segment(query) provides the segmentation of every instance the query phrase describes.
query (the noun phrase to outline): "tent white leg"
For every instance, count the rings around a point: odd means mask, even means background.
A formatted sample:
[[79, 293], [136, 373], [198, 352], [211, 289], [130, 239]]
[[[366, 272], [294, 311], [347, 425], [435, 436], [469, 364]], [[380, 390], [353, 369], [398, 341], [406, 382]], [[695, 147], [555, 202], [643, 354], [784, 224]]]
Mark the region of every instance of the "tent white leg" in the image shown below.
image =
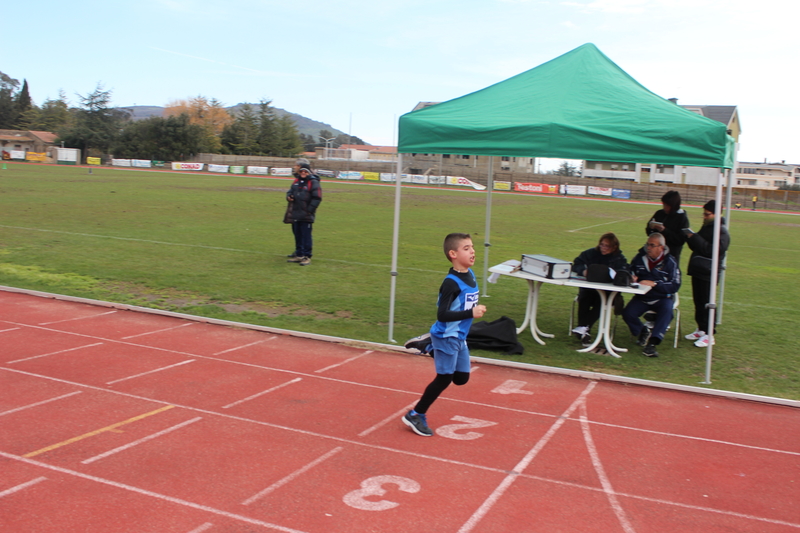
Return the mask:
[[392, 249], [391, 278], [389, 318], [389, 327], [388, 336], [389, 342], [394, 343], [398, 342], [394, 338], [394, 321], [395, 307], [396, 285], [398, 257], [399, 229], [401, 191], [402, 175], [402, 154], [398, 153], [396, 173], [395, 178], [396, 182]]
[[493, 167], [494, 157], [490, 156], [488, 168], [486, 211], [484, 246], [484, 264], [482, 281], [483, 285], [483, 295], [484, 297], [488, 296], [488, 279], [489, 257], [490, 238], [491, 218], [491, 210], [493, 183]]
[[[738, 156], [738, 150], [739, 144], [736, 142], [734, 150], [734, 168], [728, 170], [726, 189], [726, 228], [730, 229], [732, 212], [731, 208], [732, 204], [732, 182]], [[722, 320], [726, 275], [726, 270], [727, 254], [722, 263], [723, 268], [720, 273], [719, 294], [719, 302], [717, 316], [717, 323], [721, 324]]]
[[706, 351], [706, 364], [705, 379], [702, 383], [707, 384], [711, 384], [711, 366], [713, 351], [714, 330], [716, 317], [718, 270], [715, 266], [719, 264], [719, 248], [721, 224], [722, 200], [722, 185], [724, 177], [724, 170], [720, 169], [718, 176], [715, 199], [714, 236], [712, 248], [712, 263], [710, 286], [710, 296], [708, 306], [708, 324], [711, 331], [707, 332], [709, 336], [709, 344]]

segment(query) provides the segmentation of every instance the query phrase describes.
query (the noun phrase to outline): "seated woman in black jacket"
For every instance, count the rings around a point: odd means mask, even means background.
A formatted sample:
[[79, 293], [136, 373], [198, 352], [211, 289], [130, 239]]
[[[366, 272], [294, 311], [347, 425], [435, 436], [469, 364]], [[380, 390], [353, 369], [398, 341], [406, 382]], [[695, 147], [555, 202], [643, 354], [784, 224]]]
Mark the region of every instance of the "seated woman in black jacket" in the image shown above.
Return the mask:
[[[601, 236], [597, 246], [584, 251], [573, 261], [572, 271], [581, 276], [586, 276], [590, 265], [604, 265], [616, 271], [627, 268], [627, 261], [621, 250], [619, 241], [614, 233], [606, 233]], [[586, 346], [591, 345], [590, 329], [600, 317], [601, 305], [600, 297], [596, 290], [580, 288], [578, 298], [578, 326], [571, 331]]]

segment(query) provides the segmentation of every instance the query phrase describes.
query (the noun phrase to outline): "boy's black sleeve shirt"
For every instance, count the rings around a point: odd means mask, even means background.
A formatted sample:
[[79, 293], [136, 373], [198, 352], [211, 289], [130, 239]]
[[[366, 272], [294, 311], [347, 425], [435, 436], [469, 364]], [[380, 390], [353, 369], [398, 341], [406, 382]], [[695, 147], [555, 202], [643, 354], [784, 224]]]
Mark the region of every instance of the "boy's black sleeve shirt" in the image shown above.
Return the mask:
[[[460, 293], [460, 289], [457, 283], [453, 279], [445, 278], [440, 288], [437, 315], [437, 320], [441, 322], [452, 322], [466, 319], [474, 317], [471, 309], [463, 311], [451, 311], [450, 306]], [[451, 268], [449, 273], [458, 277], [468, 285], [473, 287], [477, 286], [476, 281], [470, 272], [460, 273]]]

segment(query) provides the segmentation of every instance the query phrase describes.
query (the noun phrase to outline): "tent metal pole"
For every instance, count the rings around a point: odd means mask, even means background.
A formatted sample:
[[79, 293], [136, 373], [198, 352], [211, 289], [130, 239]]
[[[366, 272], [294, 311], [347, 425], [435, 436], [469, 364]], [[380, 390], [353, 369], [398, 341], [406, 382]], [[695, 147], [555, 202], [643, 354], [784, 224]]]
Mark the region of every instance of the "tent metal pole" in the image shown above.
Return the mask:
[[397, 275], [399, 231], [402, 170], [402, 153], [398, 153], [396, 173], [395, 176], [395, 199], [392, 248], [391, 277], [388, 341], [392, 343], [398, 342], [394, 338], [394, 325], [395, 307], [396, 285]]
[[[728, 171], [727, 187], [726, 194], [726, 228], [730, 230], [732, 211], [732, 183], [738, 157], [738, 150], [739, 144], [735, 142], [734, 149], [734, 167]], [[717, 324], [721, 324], [724, 304], [724, 297], [726, 277], [727, 254], [723, 260], [721, 272], [720, 271], [719, 307], [717, 315]]]
[[709, 295], [709, 302], [707, 306], [708, 314], [708, 322], [710, 331], [706, 332], [709, 338], [709, 342], [706, 351], [706, 361], [705, 380], [703, 384], [711, 384], [711, 367], [713, 351], [714, 331], [715, 327], [717, 294], [718, 270], [716, 267], [719, 263], [719, 248], [721, 227], [722, 197], [722, 185], [724, 177], [723, 173], [724, 169], [721, 169], [718, 175], [715, 199], [714, 233], [712, 248], [711, 275]]
[[487, 187], [486, 212], [485, 226], [484, 251], [483, 286], [483, 296], [487, 297], [488, 283], [489, 253], [490, 241], [491, 215], [492, 194], [493, 186], [493, 168], [494, 156], [489, 156]]

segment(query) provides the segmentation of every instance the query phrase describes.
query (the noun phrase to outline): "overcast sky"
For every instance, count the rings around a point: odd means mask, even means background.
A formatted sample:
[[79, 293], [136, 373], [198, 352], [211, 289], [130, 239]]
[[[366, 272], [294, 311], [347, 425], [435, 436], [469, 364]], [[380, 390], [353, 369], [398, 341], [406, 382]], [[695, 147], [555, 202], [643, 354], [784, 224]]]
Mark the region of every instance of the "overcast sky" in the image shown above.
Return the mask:
[[800, 41], [796, 33], [800, 3], [782, 0], [612, 0], [583, 1], [495, 0], [351, 0], [294, 2], [266, 0], [168, 0], [41, 2], [32, 9], [4, 10], [8, 24], [3, 24], [0, 71], [20, 81], [27, 78], [35, 104], [64, 92], [72, 105], [101, 85], [112, 92], [112, 105], [165, 105], [172, 100], [201, 95], [231, 105], [269, 99], [273, 105], [325, 123], [377, 145], [396, 145], [396, 120], [420, 101], [443, 101], [462, 96], [535, 67], [590, 41], [643, 86], [665, 98], [678, 98], [681, 105], [737, 105], [742, 126], [739, 161], [783, 161], [800, 165], [800, 68]]

